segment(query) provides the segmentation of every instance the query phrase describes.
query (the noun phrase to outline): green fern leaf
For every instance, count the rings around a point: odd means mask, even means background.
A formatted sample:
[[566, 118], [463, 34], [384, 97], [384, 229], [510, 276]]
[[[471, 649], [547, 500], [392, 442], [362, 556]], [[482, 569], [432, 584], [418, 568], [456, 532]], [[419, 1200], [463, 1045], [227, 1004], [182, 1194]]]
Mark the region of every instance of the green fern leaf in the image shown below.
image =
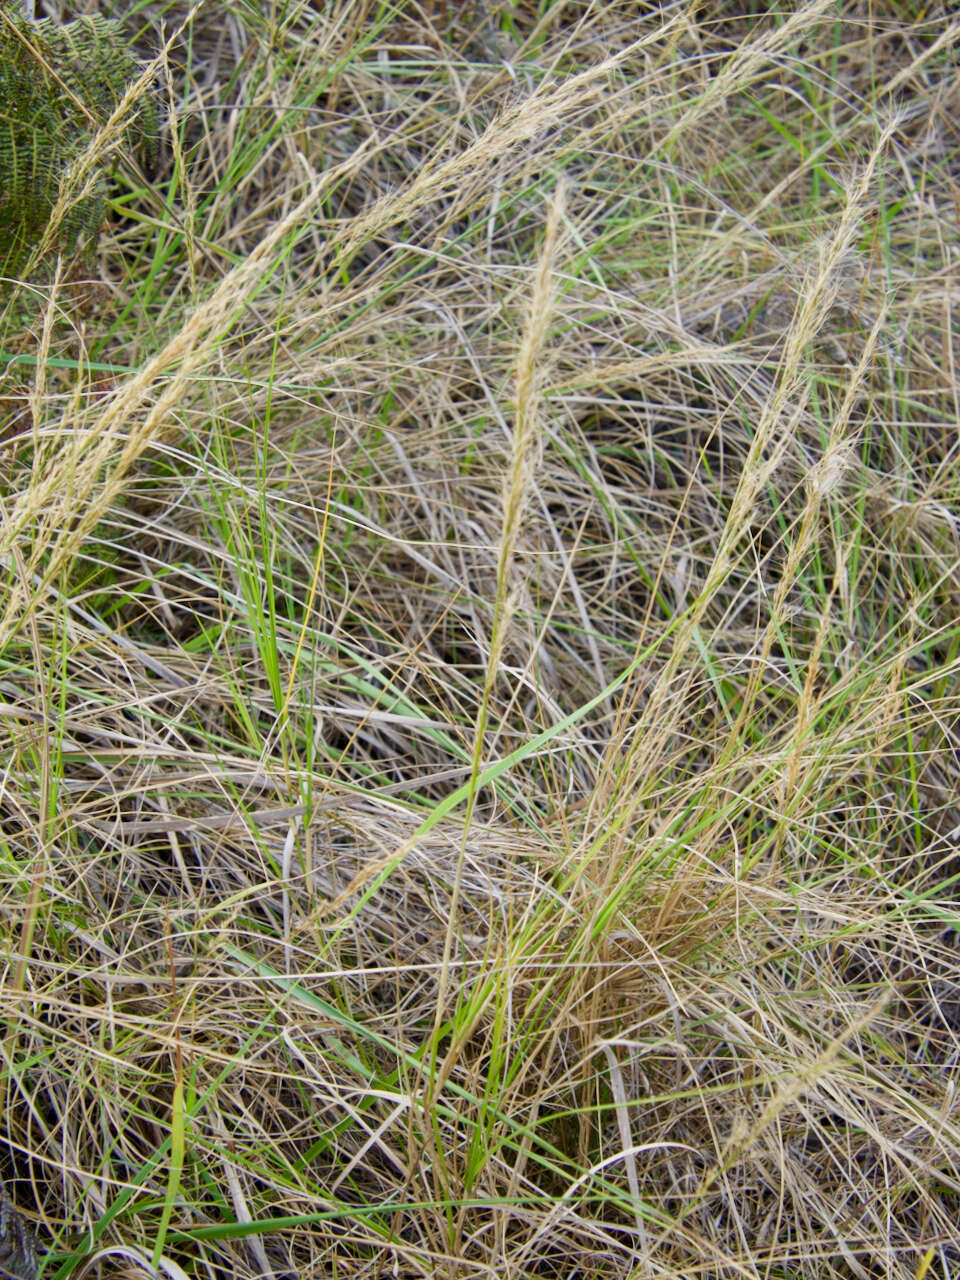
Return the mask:
[[[60, 26], [49, 19], [28, 22], [14, 6], [0, 2], [0, 273], [14, 276], [44, 235], [71, 164], [84, 150], [97, 128], [105, 122], [136, 75], [136, 61], [117, 22], [90, 15]], [[95, 232], [103, 216], [104, 189], [102, 180], [91, 194], [74, 203], [59, 229], [57, 247], [72, 253], [79, 237]], [[127, 132], [127, 144], [146, 150], [157, 134], [156, 107], [151, 96]]]

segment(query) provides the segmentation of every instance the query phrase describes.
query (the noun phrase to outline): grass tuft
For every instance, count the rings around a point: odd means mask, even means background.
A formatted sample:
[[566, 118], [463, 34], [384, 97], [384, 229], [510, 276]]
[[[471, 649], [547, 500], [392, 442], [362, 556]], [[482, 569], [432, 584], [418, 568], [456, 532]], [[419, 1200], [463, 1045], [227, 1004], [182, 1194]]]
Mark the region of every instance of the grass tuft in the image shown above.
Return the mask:
[[957, 1274], [960, 1203], [960, 916], [955, 844], [960, 826], [960, 446], [958, 440], [956, 21], [947, 6], [799, 0], [780, 8], [724, 3], [276, 4], [115, 9], [152, 67], [92, 149], [107, 147], [159, 68], [165, 124], [155, 179], [121, 163], [90, 282], [61, 262], [1, 337], [0, 914], [3, 1008], [1, 1180], [45, 1249], [43, 1275], [383, 1277], [916, 1279]]

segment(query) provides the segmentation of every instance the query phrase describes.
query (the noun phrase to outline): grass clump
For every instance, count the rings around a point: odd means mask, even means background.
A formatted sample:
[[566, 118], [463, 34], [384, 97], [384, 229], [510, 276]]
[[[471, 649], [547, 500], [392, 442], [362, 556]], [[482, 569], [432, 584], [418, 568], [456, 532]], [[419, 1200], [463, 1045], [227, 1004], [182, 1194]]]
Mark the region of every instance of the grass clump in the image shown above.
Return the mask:
[[[96, 1265], [180, 1275], [921, 1277], [956, 1273], [960, 1138], [954, 1102], [960, 1028], [956, 846], [958, 742], [957, 336], [951, 288], [958, 146], [951, 108], [960, 26], [935, 8], [798, 2], [775, 12], [681, 2], [666, 6], [222, 6], [187, 21], [165, 64], [165, 147], [151, 192], [121, 173], [98, 250], [99, 310], [83, 316], [54, 283], [39, 296], [34, 330], [5, 337], [0, 685], [7, 727], [0, 815], [5, 993], [3, 1182], [48, 1249], [44, 1273], [66, 1278]], [[157, 40], [158, 14], [117, 12], [133, 41]]]

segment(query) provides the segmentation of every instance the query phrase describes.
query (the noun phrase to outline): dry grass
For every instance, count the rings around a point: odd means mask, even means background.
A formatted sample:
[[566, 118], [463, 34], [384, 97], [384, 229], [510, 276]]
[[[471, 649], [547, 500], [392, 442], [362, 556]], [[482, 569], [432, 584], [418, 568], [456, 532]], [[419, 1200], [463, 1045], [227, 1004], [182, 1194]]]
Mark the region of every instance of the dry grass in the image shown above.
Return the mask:
[[[64, 268], [33, 294], [33, 329], [7, 325], [2, 396], [0, 918], [6, 1022], [0, 1176], [48, 1249], [44, 1275], [415, 1277], [944, 1277], [960, 1275], [960, 980], [956, 845], [960, 824], [960, 472], [956, 241], [960, 196], [956, 18], [909, 2], [790, 3], [773, 15], [726, 3], [376, 6], [364, 0], [254, 8], [235, 0], [196, 14], [161, 63], [168, 110], [161, 167], [150, 184], [124, 166], [98, 251], [96, 306]], [[174, 4], [128, 18], [146, 55], [189, 14]]]

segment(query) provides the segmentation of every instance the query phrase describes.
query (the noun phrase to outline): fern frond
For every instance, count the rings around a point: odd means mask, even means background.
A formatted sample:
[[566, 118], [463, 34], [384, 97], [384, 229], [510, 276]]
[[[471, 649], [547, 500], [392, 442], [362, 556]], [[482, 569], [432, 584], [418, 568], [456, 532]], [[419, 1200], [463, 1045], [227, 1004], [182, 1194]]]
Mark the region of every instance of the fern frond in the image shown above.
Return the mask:
[[[28, 21], [12, 5], [0, 3], [0, 273], [14, 275], [43, 235], [72, 162], [80, 155], [98, 127], [107, 119], [136, 75], [136, 62], [119, 23], [99, 16], [84, 16], [61, 26], [48, 19]], [[104, 189], [102, 184], [72, 207], [61, 226], [58, 247], [72, 253], [79, 237], [95, 232], [103, 215]], [[157, 132], [156, 108], [152, 100], [143, 104], [138, 118], [127, 130], [127, 145], [148, 148]]]

